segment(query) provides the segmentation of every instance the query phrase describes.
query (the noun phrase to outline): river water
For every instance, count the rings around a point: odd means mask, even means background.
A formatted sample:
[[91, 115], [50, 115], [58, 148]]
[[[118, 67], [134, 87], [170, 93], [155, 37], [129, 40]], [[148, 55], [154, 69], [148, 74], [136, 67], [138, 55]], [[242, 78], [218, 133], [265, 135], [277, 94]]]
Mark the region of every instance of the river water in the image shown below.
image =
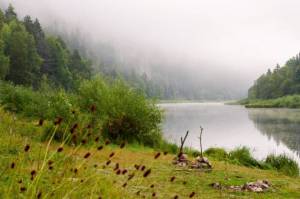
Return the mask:
[[293, 158], [300, 163], [300, 109], [247, 109], [242, 106], [234, 105], [225, 105], [222, 103], [167, 103], [158, 105], [165, 111], [165, 118], [162, 126], [165, 138], [170, 141], [179, 144], [181, 135], [183, 137], [188, 129], [189, 133], [185, 146], [200, 149], [199, 142], [200, 125], [204, 128], [202, 140], [204, 150], [210, 147], [222, 147], [228, 150], [241, 146], [246, 146], [250, 148], [253, 156], [259, 159], [263, 159], [269, 154], [280, 154], [284, 153]]

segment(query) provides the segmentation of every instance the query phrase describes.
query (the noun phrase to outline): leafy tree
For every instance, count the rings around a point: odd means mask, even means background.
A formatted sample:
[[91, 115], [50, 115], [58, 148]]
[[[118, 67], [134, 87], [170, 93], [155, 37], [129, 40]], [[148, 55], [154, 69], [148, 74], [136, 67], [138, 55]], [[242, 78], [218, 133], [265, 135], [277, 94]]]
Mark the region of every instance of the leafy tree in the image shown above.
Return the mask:
[[78, 50], [74, 50], [71, 57], [70, 70], [77, 76], [79, 76], [87, 79], [90, 78], [91, 74], [90, 63], [86, 61], [84, 61], [80, 55]]
[[34, 75], [38, 72], [41, 60], [36, 50], [34, 40], [32, 36], [26, 30], [24, 26], [15, 20], [10, 22], [9, 26], [11, 31], [9, 37], [7, 38], [6, 45], [7, 45], [6, 50], [7, 55], [9, 55], [10, 59], [10, 69], [6, 79], [11, 81], [17, 84], [32, 85], [36, 80], [36, 75]]
[[5, 78], [5, 77], [7, 74], [9, 70], [9, 59], [4, 53], [4, 43], [2, 39], [0, 39], [0, 80]]
[[55, 85], [62, 85], [67, 89], [71, 89], [73, 86], [73, 82], [72, 75], [68, 67], [69, 63], [69, 55], [67, 49], [64, 48], [64, 44], [63, 46], [62, 43], [59, 39], [53, 37], [49, 37], [47, 40], [48, 46], [49, 44], [50, 56], [50, 63], [49, 61], [50, 66], [48, 74], [49, 79], [53, 81]]

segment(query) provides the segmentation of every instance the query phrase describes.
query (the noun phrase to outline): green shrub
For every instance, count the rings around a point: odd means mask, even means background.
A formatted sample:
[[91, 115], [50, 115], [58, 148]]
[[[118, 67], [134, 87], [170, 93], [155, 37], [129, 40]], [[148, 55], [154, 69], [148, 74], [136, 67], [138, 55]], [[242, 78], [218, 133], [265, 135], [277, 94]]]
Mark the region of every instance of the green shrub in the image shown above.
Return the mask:
[[229, 153], [229, 158], [231, 162], [234, 162], [241, 165], [249, 167], [255, 167], [262, 168], [264, 167], [263, 163], [260, 162], [253, 158], [250, 152], [249, 148], [245, 147], [240, 147], [233, 150]]
[[[62, 141], [75, 123], [77, 123], [79, 127], [76, 135], [78, 139], [88, 139], [91, 134], [98, 136], [100, 132], [104, 139], [109, 138], [112, 142], [119, 143], [125, 140], [132, 143], [136, 142], [146, 146], [159, 147], [162, 140], [160, 125], [162, 118], [162, 113], [153, 101], [148, 100], [141, 94], [132, 89], [120, 80], [112, 81], [105, 79], [101, 76], [97, 76], [91, 80], [85, 80], [81, 82], [77, 91], [73, 93], [69, 93], [63, 90], [46, 88], [35, 91], [33, 89], [21, 86], [17, 86], [7, 83], [1, 83], [0, 88], [0, 102], [7, 110], [15, 112], [24, 116], [36, 119], [44, 119], [53, 121], [58, 117], [63, 118], [63, 123], [56, 129], [54, 138], [59, 141]], [[44, 139], [51, 137], [53, 130], [53, 124], [50, 123], [45, 132]]]
[[225, 149], [221, 148], [217, 148], [211, 147], [204, 151], [204, 154], [216, 160], [218, 160], [223, 161], [227, 159], [229, 155], [226, 151]]
[[269, 165], [273, 168], [287, 175], [292, 176], [299, 176], [299, 167], [296, 161], [292, 159], [285, 155], [279, 155], [277, 156], [272, 154], [272, 155], [267, 156], [265, 163]]

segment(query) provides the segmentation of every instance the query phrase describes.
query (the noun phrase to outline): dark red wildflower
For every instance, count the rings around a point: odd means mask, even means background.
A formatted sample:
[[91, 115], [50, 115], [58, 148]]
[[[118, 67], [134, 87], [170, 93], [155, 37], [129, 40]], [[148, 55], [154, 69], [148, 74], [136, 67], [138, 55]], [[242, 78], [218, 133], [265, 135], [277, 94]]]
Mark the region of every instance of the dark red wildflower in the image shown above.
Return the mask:
[[38, 125], [39, 126], [43, 126], [44, 120], [42, 119], [40, 119]]
[[97, 150], [102, 150], [103, 148], [102, 144], [101, 146], [98, 147]]
[[88, 129], [92, 128], [92, 125], [90, 124], [88, 124], [86, 128]]
[[100, 138], [98, 137], [96, 137], [95, 140], [95, 142], [98, 142]]
[[96, 106], [93, 104], [90, 108], [91, 113], [92, 112], [95, 112], [96, 110]]
[[153, 183], [150, 187], [150, 188], [154, 188], [154, 184]]
[[76, 113], [75, 110], [72, 110], [72, 114], [75, 114]]
[[60, 125], [62, 123], [63, 119], [64, 118], [59, 117], [58, 116], [54, 122], [55, 125]]
[[154, 191], [152, 194], [152, 197], [155, 197], [156, 195], [156, 193]]
[[173, 182], [174, 181], [176, 177], [174, 176], [170, 178], [170, 182]]
[[53, 170], [53, 166], [49, 166], [48, 168], [49, 170]]
[[185, 181], [183, 181], [183, 185], [186, 185], [188, 183]]
[[14, 169], [15, 167], [15, 163], [13, 161], [10, 166], [11, 169]]
[[151, 169], [148, 169], [143, 175], [143, 177], [147, 177], [151, 172]]
[[175, 194], [174, 199], [178, 199], [179, 198], [177, 194], [176, 196]]
[[127, 185], [127, 183], [125, 183], [121, 186], [125, 188]]
[[124, 175], [129, 171], [126, 169], [124, 169], [122, 172], [123, 176]]
[[77, 122], [76, 125], [75, 123], [71, 129], [70, 128], [70, 133], [73, 134], [78, 127], [78, 126]]
[[78, 169], [76, 167], [74, 170], [75, 175], [76, 174], [78, 173]]
[[135, 174], [133, 173], [128, 176], [128, 181], [132, 179], [133, 178]]
[[35, 176], [36, 175], [36, 171], [34, 170], [32, 170], [30, 174], [32, 175], [30, 176]]
[[143, 165], [141, 168], [141, 171], [144, 171], [146, 167], [146, 166]]
[[114, 170], [115, 170], [115, 171], [119, 169], [119, 163], [116, 163]]
[[84, 156], [85, 159], [89, 158], [91, 154], [90, 152], [87, 152]]
[[27, 190], [26, 187], [21, 187], [20, 190], [20, 192], [25, 192]]
[[23, 182], [21, 178], [18, 182], [20, 184]]
[[57, 152], [62, 152], [63, 151], [63, 147], [59, 147], [57, 150]]
[[164, 154], [165, 155], [167, 155], [169, 153], [165, 151]]
[[120, 147], [121, 149], [125, 147], [126, 143], [124, 142], [123, 141], [120, 145]]
[[156, 159], [160, 157], [161, 153], [159, 151], [155, 156], [154, 158]]
[[109, 145], [110, 143], [109, 139], [108, 141], [107, 139], [105, 142], [105, 145]]
[[108, 160], [106, 163], [107, 167], [111, 162], [111, 160]]
[[135, 170], [139, 170], [140, 166], [140, 165], [135, 164], [134, 167], [137, 169]]
[[40, 191], [37, 196], [37, 199], [40, 199], [42, 196], [42, 192]]
[[192, 192], [189, 196], [189, 198], [191, 198], [195, 196], [195, 192]]
[[117, 169], [116, 174], [119, 175], [121, 174], [121, 170], [119, 169]]
[[48, 162], [48, 165], [52, 165], [53, 163], [52, 159], [51, 161], [50, 159]]
[[30, 148], [31, 147], [27, 144], [24, 149], [25, 152], [28, 152]]
[[109, 158], [112, 158], [115, 154], [113, 151], [109, 156]]
[[87, 141], [88, 140], [84, 139], [81, 141], [82, 145], [83, 145], [87, 143]]
[[82, 178], [80, 182], [83, 183], [84, 181]]

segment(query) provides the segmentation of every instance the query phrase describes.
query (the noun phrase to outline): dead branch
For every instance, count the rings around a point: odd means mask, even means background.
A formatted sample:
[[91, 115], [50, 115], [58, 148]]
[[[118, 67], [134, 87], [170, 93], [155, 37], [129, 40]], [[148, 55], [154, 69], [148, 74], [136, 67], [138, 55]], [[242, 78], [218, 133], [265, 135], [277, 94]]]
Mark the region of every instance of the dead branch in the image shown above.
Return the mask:
[[187, 131], [185, 136], [183, 140], [182, 136], [180, 139], [181, 140], [181, 144], [178, 156], [179, 158], [183, 153], [183, 147], [187, 137], [189, 133], [189, 131]]

